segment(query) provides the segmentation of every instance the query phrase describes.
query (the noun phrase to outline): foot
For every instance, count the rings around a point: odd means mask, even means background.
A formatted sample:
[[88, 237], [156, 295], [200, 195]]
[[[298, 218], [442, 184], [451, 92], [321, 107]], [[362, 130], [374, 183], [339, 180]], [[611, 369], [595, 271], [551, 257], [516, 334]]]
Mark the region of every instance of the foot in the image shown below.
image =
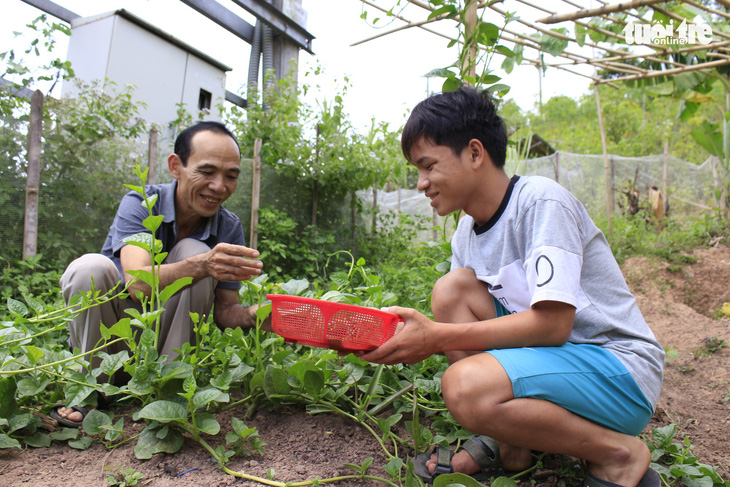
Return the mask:
[[[500, 454], [502, 461], [502, 467], [505, 471], [518, 472], [528, 469], [532, 464], [532, 456], [530, 450], [516, 447], [507, 444], [499, 443]], [[463, 473], [469, 475], [479, 472], [480, 468], [472, 456], [465, 450], [460, 450], [453, 455], [451, 462], [454, 473]], [[434, 455], [425, 463], [429, 473], [433, 473], [437, 465], [437, 455]]]
[[82, 413], [71, 408], [62, 407], [57, 407], [56, 411], [58, 415], [70, 421], [79, 422], [83, 421], [84, 417]]
[[649, 467], [651, 459], [651, 454], [645, 443], [637, 437], [632, 437], [626, 436], [626, 441], [621, 449], [613, 455], [607, 456], [605, 461], [599, 464], [593, 463], [588, 466], [589, 472], [594, 476], [599, 479], [623, 486], [630, 487], [634, 487], [638, 485]]

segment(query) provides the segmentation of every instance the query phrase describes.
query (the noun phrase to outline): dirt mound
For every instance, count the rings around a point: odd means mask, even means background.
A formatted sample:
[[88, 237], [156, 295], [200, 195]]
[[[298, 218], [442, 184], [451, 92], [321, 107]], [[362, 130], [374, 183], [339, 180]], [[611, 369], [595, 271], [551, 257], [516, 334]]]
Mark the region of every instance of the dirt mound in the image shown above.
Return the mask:
[[[730, 249], [725, 246], [695, 251], [686, 264], [676, 265], [645, 258], [630, 258], [623, 266], [624, 273], [649, 324], [668, 353], [665, 382], [657, 413], [647, 429], [671, 423], [679, 425], [678, 441], [688, 438], [699, 461], [716, 467], [723, 478], [730, 479], [730, 350], [723, 344], [730, 343], [730, 319], [717, 317], [723, 304], [730, 301]], [[109, 451], [99, 443], [82, 452], [55, 444], [49, 448], [18, 450], [0, 450], [0, 486], [106, 485], [107, 467], [114, 469], [131, 468], [146, 475], [137, 485], [168, 486], [203, 485], [207, 486], [262, 485], [228, 476], [208, 461], [208, 456], [197, 443], [188, 440], [181, 451], [171, 456], [159, 455], [145, 463], [134, 458], [132, 442]], [[373, 456], [375, 465], [383, 465], [385, 457], [377, 443], [368, 432], [337, 416], [323, 414], [314, 416], [285, 408], [274, 411], [260, 410], [248, 425], [257, 428], [266, 445], [263, 454], [232, 462], [230, 469], [262, 477], [273, 470], [276, 480], [289, 482], [351, 473], [344, 463], [360, 463]], [[555, 477], [545, 480], [536, 475], [532, 477], [537, 486], [555, 485]], [[374, 482], [343, 482], [336, 485], [381, 485]], [[371, 474], [386, 476], [380, 468], [372, 468]], [[219, 417], [220, 424], [229, 424], [225, 418]], [[141, 427], [130, 423], [130, 429]]]
[[730, 322], [729, 317], [719, 318], [723, 304], [730, 301], [730, 247], [720, 246], [707, 249], [699, 249], [689, 255], [688, 264], [676, 265], [641, 257], [627, 260], [622, 269], [644, 315], [668, 356], [663, 390], [655, 417], [650, 427], [674, 422], [679, 426], [678, 438], [689, 438], [700, 462], [718, 467], [719, 474], [726, 479], [730, 477]]

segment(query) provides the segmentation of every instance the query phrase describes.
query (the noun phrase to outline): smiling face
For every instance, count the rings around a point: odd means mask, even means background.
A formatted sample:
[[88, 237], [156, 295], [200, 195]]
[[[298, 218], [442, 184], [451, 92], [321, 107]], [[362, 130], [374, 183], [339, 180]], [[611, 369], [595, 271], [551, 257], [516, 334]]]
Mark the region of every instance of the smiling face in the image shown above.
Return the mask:
[[469, 147], [464, 148], [458, 156], [451, 148], [443, 145], [436, 145], [428, 139], [421, 137], [410, 149], [410, 160], [418, 170], [419, 174], [417, 189], [431, 199], [431, 205], [439, 215], [444, 216], [458, 210], [465, 209], [470, 199], [474, 179], [472, 170], [474, 161]]
[[213, 216], [218, 210], [223, 202], [227, 200], [236, 189], [240, 172], [240, 153], [235, 141], [226, 134], [206, 130], [196, 133], [191, 142], [192, 149], [186, 167], [175, 153], [168, 158], [169, 172], [178, 182], [175, 198], [177, 220], [179, 225], [195, 225], [205, 218]]

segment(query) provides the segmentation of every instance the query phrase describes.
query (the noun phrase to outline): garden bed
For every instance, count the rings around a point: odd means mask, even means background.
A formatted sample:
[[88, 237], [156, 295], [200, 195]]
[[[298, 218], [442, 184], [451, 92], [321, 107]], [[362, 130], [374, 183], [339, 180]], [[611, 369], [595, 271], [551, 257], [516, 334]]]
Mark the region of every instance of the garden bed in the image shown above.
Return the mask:
[[[713, 465], [725, 480], [730, 479], [730, 350], [721, 344], [730, 342], [730, 320], [716, 318], [723, 303], [730, 302], [730, 249], [722, 246], [695, 251], [696, 262], [675, 266], [643, 257], [628, 259], [623, 266], [624, 273], [649, 324], [668, 353], [665, 382], [657, 413], [646, 431], [671, 423], [678, 425], [677, 441], [688, 438], [699, 463]], [[308, 415], [299, 408], [280, 406], [271, 410], [261, 407], [247, 424], [256, 428], [264, 442], [263, 453], [248, 457], [236, 456], [227, 467], [233, 470], [264, 478], [273, 470], [275, 480], [289, 482], [353, 474], [353, 470], [344, 465], [348, 463], [360, 465], [372, 456], [374, 461], [369, 473], [388, 477], [381, 468], [387, 457], [369, 432], [341, 417], [330, 414]], [[136, 460], [132, 442], [110, 450], [100, 444], [94, 444], [88, 450], [79, 451], [55, 442], [50, 448], [0, 449], [0, 486], [48, 486], [107, 485], [106, 478], [110, 473], [128, 468], [145, 475], [137, 484], [159, 487], [193, 485], [216, 486], [261, 484], [233, 477], [219, 470], [198, 443], [187, 438], [183, 448], [173, 455], [158, 454], [148, 461]], [[552, 463], [561, 464], [548, 458], [545, 467], [527, 479], [539, 486], [556, 485], [559, 480], [557, 470], [551, 470]], [[384, 485], [373, 480], [341, 481], [335, 485]], [[127, 421], [127, 431], [140, 430], [143, 425]], [[231, 424], [227, 417], [230, 413], [221, 413], [218, 417], [220, 424]]]

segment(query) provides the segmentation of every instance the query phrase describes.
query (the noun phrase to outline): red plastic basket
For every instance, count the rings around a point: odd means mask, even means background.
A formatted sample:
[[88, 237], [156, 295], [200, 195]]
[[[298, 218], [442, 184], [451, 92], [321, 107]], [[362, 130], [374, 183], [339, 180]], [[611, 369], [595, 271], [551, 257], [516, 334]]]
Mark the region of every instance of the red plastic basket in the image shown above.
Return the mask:
[[398, 315], [366, 307], [295, 296], [270, 294], [266, 297], [272, 301], [272, 327], [274, 332], [285, 338], [286, 341], [299, 343], [304, 345], [335, 349], [341, 351], [368, 351], [376, 348], [392, 337], [400, 319]]

